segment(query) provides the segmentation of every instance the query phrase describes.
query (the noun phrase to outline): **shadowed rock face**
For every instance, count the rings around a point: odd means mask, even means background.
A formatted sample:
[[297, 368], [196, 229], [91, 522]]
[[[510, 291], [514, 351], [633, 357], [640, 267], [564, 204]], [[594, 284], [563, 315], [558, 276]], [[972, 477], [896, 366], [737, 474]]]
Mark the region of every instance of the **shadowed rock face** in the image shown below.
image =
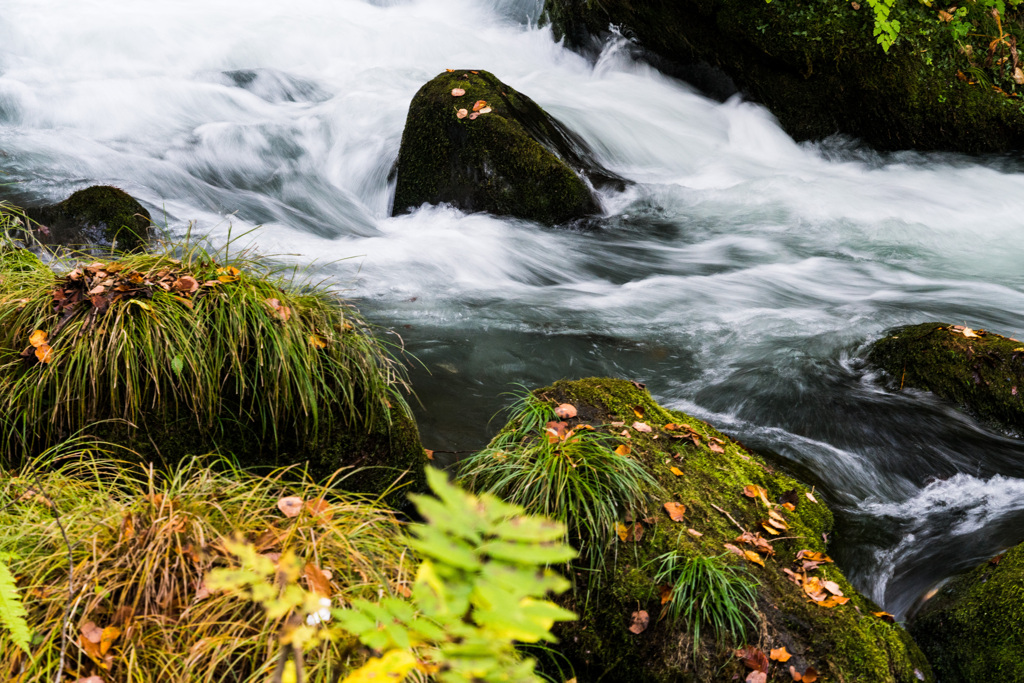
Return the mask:
[[[963, 75], [970, 67], [949, 29], [925, 3], [898, 3], [901, 28], [899, 40], [885, 53], [873, 38], [874, 17], [867, 3], [808, 3], [720, 0], [546, 0], [545, 13], [557, 37], [578, 48], [588, 48], [612, 26], [657, 57], [658, 67], [690, 79], [696, 65], [707, 64], [724, 72], [746, 96], [765, 105], [795, 140], [820, 139], [838, 132], [856, 136], [879, 149], [947, 150], [975, 153], [1012, 151], [1024, 147], [1024, 117], [1018, 99], [1005, 96]], [[995, 37], [1001, 29], [981, 10], [969, 17], [978, 22], [977, 35]], [[1010, 7], [1001, 26], [1017, 26], [1019, 15]]]
[[[551, 225], [563, 223], [598, 213], [599, 207], [584, 177], [597, 187], [623, 183], [592, 161], [589, 151], [581, 140], [544, 112], [534, 101], [505, 84], [486, 71], [458, 70], [441, 74], [419, 89], [411, 103], [396, 168], [397, 181], [393, 215], [405, 213], [423, 204], [447, 203], [466, 211], [481, 211], [524, 218]], [[474, 105], [482, 100], [483, 104], [474, 113]]]
[[150, 231], [151, 219], [149, 212], [127, 193], [117, 188], [109, 186], [93, 186], [73, 193], [68, 199], [55, 205], [26, 211], [30, 218], [45, 226], [45, 231], [39, 236], [43, 242], [63, 245], [114, 244], [121, 250], [133, 250], [144, 246]]
[[868, 358], [870, 362], [886, 371], [894, 388], [911, 387], [926, 390], [953, 402], [973, 415], [1018, 433], [1024, 433], [1024, 343], [993, 333], [933, 322], [899, 328], [874, 344]]
[[909, 629], [931, 662], [942, 683], [973, 683], [979, 681], [1024, 681], [1024, 659], [1020, 656], [1024, 648], [1024, 545], [1019, 545], [1000, 557], [984, 563], [944, 585], [909, 624]]

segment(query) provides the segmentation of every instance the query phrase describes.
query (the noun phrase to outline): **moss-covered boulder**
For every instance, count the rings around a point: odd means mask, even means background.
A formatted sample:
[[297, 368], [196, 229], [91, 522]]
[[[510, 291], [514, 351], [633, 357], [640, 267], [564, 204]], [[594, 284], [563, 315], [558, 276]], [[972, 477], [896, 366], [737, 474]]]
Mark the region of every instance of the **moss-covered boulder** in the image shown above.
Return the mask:
[[936, 674], [943, 683], [974, 683], [980, 681], [1024, 681], [1024, 549], [1024, 545], [1019, 545], [1003, 555], [981, 564], [972, 570], [949, 581], [924, 606], [908, 625], [910, 631], [930, 660]]
[[396, 216], [425, 204], [449, 203], [465, 211], [481, 211], [524, 218], [547, 224], [559, 224], [599, 213], [599, 206], [583, 176], [597, 185], [618, 181], [591, 159], [584, 143], [540, 108], [534, 101], [505, 84], [489, 72], [457, 69], [439, 75], [419, 89], [411, 103], [397, 163], [397, 182], [393, 211]]
[[[711, 64], [730, 76], [740, 90], [772, 111], [786, 130], [798, 140], [820, 138], [839, 132], [856, 136], [881, 149], [943, 149], [977, 153], [1024, 148], [1024, 115], [1018, 95], [1024, 88], [1015, 78], [1016, 54], [1009, 45], [1024, 37], [1020, 14], [1010, 4], [1001, 24], [988, 12], [995, 3], [964, 3], [957, 17], [949, 22], [948, 6], [909, 0], [895, 0], [890, 18], [900, 22], [898, 37], [887, 53], [876, 43], [874, 15], [868, 0], [859, 3], [836, 0], [775, 0], [771, 2], [736, 0], [547, 0], [546, 9], [557, 35], [578, 44], [614, 24], [648, 50], [675, 65]], [[1007, 39], [997, 44], [994, 59], [988, 56], [989, 43], [1002, 33]]]
[[44, 243], [66, 245], [83, 246], [88, 244], [115, 245], [121, 250], [130, 251], [144, 246], [150, 233], [151, 219], [149, 212], [130, 195], [122, 190], [111, 186], [92, 186], [76, 192], [62, 202], [51, 206], [27, 210], [28, 216], [44, 227], [35, 233]]
[[[551, 408], [568, 403], [562, 427], [553, 421], [539, 438], [568, 440], [603, 431], [620, 457], [636, 459], [656, 478], [646, 509], [621, 509], [619, 536], [607, 529], [613, 546], [598, 580], [582, 567], [575, 568], [576, 590], [566, 605], [580, 614], [580, 621], [559, 626], [557, 649], [572, 662], [579, 681], [745, 681], [749, 671], [735, 654], [737, 647], [753, 646], [765, 654], [782, 647], [794, 656], [786, 662], [764, 660], [772, 680], [792, 680], [789, 667], [802, 674], [812, 667], [827, 681], [913, 682], [934, 680], [926, 660], [903, 628], [872, 614], [881, 610], [854, 589], [828, 557], [823, 535], [831, 532], [833, 517], [820, 495], [699, 419], [659, 406], [645, 389], [628, 381], [600, 378], [558, 382], [533, 394]], [[756, 604], [745, 606], [754, 623], [738, 641], [714, 631], [711, 624], [702, 623], [698, 642], [694, 642], [693, 624], [684, 620], [673, 622], [656, 577], [661, 558], [672, 551], [680, 562], [707, 557], [722, 568], [738, 566], [756, 583]], [[490, 456], [502, 464], [519, 455], [505, 446]], [[591, 467], [585, 457], [578, 455], [573, 469]], [[633, 616], [645, 611], [649, 621], [638, 624]], [[518, 429], [516, 420], [537, 419], [519, 416], [504, 429]], [[835, 592], [818, 590], [828, 584]]]
[[926, 390], [953, 402], [978, 417], [1019, 433], [1024, 433], [1024, 343], [986, 331], [938, 323], [925, 323], [896, 329], [873, 345], [868, 356], [869, 361], [887, 372], [890, 385], [894, 388], [912, 387]]
[[187, 455], [215, 452], [233, 455], [242, 466], [308, 465], [311, 475], [321, 478], [340, 468], [359, 468], [338, 483], [349, 490], [382, 492], [398, 478], [421, 489], [426, 460], [416, 426], [400, 391], [404, 385], [399, 366], [351, 305], [327, 291], [282, 280], [268, 261], [247, 257], [226, 261], [193, 245], [179, 245], [183, 259], [168, 254], [129, 253], [110, 263], [87, 256], [69, 271], [56, 272], [28, 252], [7, 246], [0, 251], [0, 456], [10, 460], [35, 454], [81, 431], [130, 448], [139, 459], [173, 465]]

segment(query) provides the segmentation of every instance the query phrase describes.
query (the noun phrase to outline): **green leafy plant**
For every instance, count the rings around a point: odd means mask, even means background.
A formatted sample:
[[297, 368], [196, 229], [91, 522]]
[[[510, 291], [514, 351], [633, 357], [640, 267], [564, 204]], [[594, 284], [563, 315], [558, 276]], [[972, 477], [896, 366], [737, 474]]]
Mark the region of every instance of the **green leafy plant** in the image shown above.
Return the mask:
[[606, 549], [613, 540], [615, 525], [625, 512], [644, 509], [651, 492], [661, 488], [638, 461], [613, 451], [618, 442], [608, 434], [580, 425], [572, 429], [558, 418], [552, 406], [531, 394], [520, 395], [509, 411], [511, 415], [508, 426], [483, 450], [461, 462], [459, 479], [474, 490], [490, 492], [535, 514], [546, 515], [566, 524], [568, 540], [578, 544], [583, 556], [596, 568], [603, 563]]
[[6, 562], [10, 557], [0, 553], [0, 626], [6, 629], [14, 644], [24, 652], [29, 653], [29, 646], [31, 639], [31, 633], [27, 620], [27, 614], [17, 589], [16, 582]]
[[896, 0], [866, 0], [874, 15], [874, 25], [873, 34], [878, 44], [882, 47], [883, 51], [887, 53], [898, 37], [901, 27], [900, 21], [891, 17]]
[[755, 624], [753, 615], [756, 611], [756, 582], [746, 571], [738, 566], [722, 564], [722, 556], [714, 557], [697, 556], [685, 557], [675, 551], [670, 551], [652, 560], [658, 566], [654, 577], [656, 585], [668, 584], [671, 589], [671, 599], [667, 606], [667, 616], [673, 624], [684, 622], [689, 628], [693, 636], [694, 651], [699, 647], [701, 627], [710, 627], [716, 639], [722, 640], [728, 635], [736, 644], [744, 641], [747, 627]]

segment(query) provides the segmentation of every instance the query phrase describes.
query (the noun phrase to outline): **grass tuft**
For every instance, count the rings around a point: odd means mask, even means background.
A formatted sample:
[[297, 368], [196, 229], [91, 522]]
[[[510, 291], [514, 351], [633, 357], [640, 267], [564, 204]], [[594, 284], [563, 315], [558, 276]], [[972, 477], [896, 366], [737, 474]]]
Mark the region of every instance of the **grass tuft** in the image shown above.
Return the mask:
[[[304, 561], [331, 572], [330, 587], [335, 606], [403, 591], [412, 578], [398, 520], [375, 499], [340, 493], [282, 470], [268, 477], [256, 477], [207, 458], [190, 459], [167, 473], [115, 460], [96, 447], [78, 442], [52, 450], [34, 464], [0, 478], [0, 551], [18, 579], [35, 637], [27, 656], [8, 639], [0, 638], [0, 679], [25, 682], [54, 680], [59, 666], [63, 623], [67, 624], [67, 654], [64, 681], [97, 676], [108, 683], [177, 683], [262, 682], [270, 679], [280, 650], [279, 637], [284, 621], [268, 619], [263, 610], [244, 599], [206, 590], [202, 580], [213, 568], [236, 566], [222, 539], [242, 536], [271, 558], [291, 551]], [[319, 645], [306, 656], [308, 681], [328, 681], [349, 667], [355, 641], [342, 638]], [[292, 518], [285, 517], [276, 506], [282, 495], [315, 502]], [[91, 623], [115, 636], [102, 653], [84, 641]], [[69, 551], [60, 527], [67, 531], [73, 568], [70, 600], [68, 581]]]
[[[180, 244], [165, 244], [161, 253], [124, 253], [109, 261], [95, 261], [95, 255], [43, 253], [48, 265], [8, 237], [0, 240], [0, 415], [5, 415], [1, 443], [24, 454], [48, 447], [96, 420], [120, 419], [142, 428], [182, 421], [214, 444], [227, 422], [240, 424], [255, 433], [257, 442], [310, 444], [337, 427], [366, 432], [380, 424], [391, 425], [394, 410], [409, 411], [398, 389], [406, 387], [398, 362], [351, 305], [323, 287], [297, 281], [296, 274], [251, 251], [216, 250], [188, 237]], [[42, 330], [46, 354], [32, 334]], [[9, 224], [18, 218], [0, 211], [0, 217]]]
[[510, 419], [505, 429], [496, 436], [486, 448], [464, 460], [460, 465], [459, 479], [475, 491], [492, 493], [509, 502], [523, 506], [528, 513], [548, 516], [566, 524], [568, 540], [574, 544], [593, 570], [603, 567], [606, 552], [615, 537], [614, 527], [626, 512], [644, 509], [649, 497], [648, 492], [659, 489], [659, 485], [641, 464], [629, 457], [617, 455], [613, 449], [619, 443], [605, 432], [578, 427], [563, 434], [563, 438], [549, 438], [548, 423], [559, 421], [552, 406], [531, 394], [520, 394], [509, 410]]
[[670, 551], [652, 560], [659, 565], [654, 577], [655, 585], [667, 585], [671, 587], [671, 600], [665, 609], [672, 626], [685, 622], [693, 637], [694, 653], [698, 650], [702, 625], [711, 629], [717, 641], [722, 642], [728, 635], [736, 645], [745, 641], [747, 626], [755, 625], [757, 591], [755, 579], [745, 570], [734, 565], [723, 564], [720, 557], [696, 556], [686, 557], [675, 551]]

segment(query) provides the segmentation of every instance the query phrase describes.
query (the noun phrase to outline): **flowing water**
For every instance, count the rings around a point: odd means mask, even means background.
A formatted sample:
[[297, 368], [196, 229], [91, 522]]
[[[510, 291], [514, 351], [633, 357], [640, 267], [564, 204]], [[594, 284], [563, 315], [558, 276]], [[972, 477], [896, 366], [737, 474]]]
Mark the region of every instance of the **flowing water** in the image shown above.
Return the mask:
[[[612, 375], [645, 381], [657, 400], [707, 419], [753, 448], [774, 453], [813, 483], [839, 512], [836, 553], [856, 585], [900, 616], [933, 584], [1024, 539], [1024, 442], [991, 431], [923, 392], [888, 393], [861, 361], [867, 344], [893, 325], [938, 320], [1024, 335], [1023, 165], [1015, 159], [908, 153], [881, 155], [843, 139], [797, 145], [764, 109], [736, 98], [721, 104], [633, 59], [623, 41], [611, 41], [595, 61], [567, 51], [537, 24], [537, 0], [203, 0], [145, 3], [103, 0], [5, 0], [0, 18], [0, 164], [10, 197], [25, 202], [56, 201], [91, 183], [117, 184], [139, 198], [171, 234], [182, 234], [190, 222], [219, 241], [257, 227], [241, 240], [300, 263], [316, 262], [319, 273], [347, 291], [374, 322], [395, 329], [418, 360], [411, 368], [425, 444], [458, 452], [479, 447], [499, 422], [488, 423], [516, 382], [532, 388], [565, 376]], [[602, 197], [605, 216], [595, 231], [570, 231], [437, 207], [390, 219], [391, 173], [410, 99], [418, 87], [445, 68], [487, 69], [528, 95], [587, 140], [603, 164], [635, 184]]]

